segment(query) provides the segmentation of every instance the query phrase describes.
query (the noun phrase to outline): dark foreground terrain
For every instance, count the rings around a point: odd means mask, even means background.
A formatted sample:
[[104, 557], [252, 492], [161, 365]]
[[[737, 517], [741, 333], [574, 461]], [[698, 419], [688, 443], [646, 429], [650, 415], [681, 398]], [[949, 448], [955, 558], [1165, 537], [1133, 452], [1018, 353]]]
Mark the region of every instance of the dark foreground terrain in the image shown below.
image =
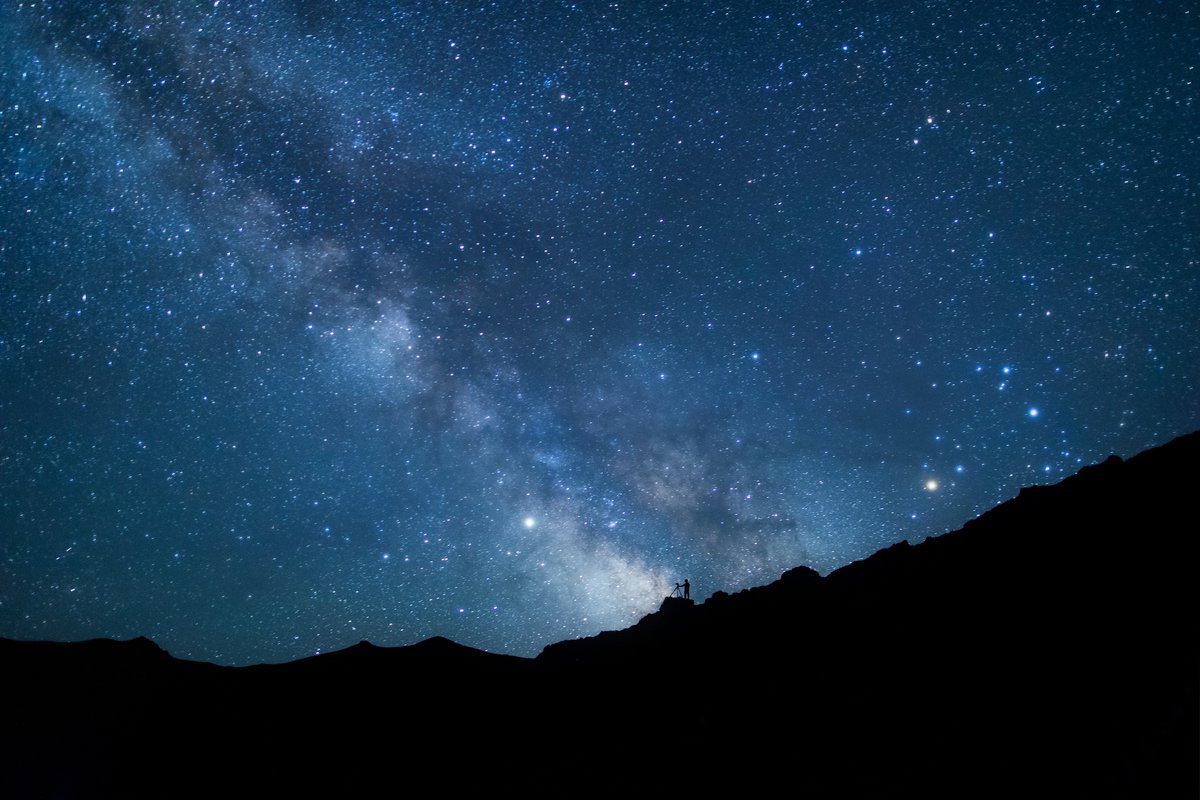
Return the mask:
[[701, 605], [674, 599], [630, 629], [552, 645], [534, 660], [486, 654], [439, 638], [393, 650], [366, 645], [283, 665], [231, 668], [175, 660], [148, 640], [64, 644], [0, 641], [5, 689], [0, 797], [336, 794], [406, 795], [431, 786], [438, 792], [508, 788], [539, 795], [615, 791], [633, 795], [784, 791], [794, 796], [1041, 795], [1103, 797], [1198, 797], [1200, 715], [1195, 545], [1200, 488], [1200, 433], [1126, 460], [1110, 459], [1052, 487], [1032, 488], [952, 533], [915, 545], [899, 544], [824, 577], [799, 567], [771, 585], [731, 595], [719, 593]]

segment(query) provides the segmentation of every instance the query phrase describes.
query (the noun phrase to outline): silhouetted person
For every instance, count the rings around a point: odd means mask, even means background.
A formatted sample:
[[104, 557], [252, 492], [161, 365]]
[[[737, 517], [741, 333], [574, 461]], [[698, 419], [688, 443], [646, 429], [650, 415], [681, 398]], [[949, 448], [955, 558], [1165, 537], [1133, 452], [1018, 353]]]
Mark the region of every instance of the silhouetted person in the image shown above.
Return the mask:
[[683, 595], [684, 599], [690, 599], [690, 585], [689, 580], [685, 578], [683, 585]]

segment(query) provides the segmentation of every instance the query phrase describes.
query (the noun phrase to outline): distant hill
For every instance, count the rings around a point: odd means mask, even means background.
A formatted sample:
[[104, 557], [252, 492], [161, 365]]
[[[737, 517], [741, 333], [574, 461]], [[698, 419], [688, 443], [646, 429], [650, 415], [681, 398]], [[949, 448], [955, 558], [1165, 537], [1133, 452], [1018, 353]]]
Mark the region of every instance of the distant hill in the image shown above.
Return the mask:
[[1198, 796], [1200, 710], [1195, 543], [1200, 432], [1123, 461], [1115, 456], [1054, 486], [1031, 488], [952, 533], [916, 544], [900, 543], [824, 577], [800, 566], [766, 587], [715, 595], [702, 604], [673, 599], [629, 629], [549, 645], [536, 660], [493, 655], [437, 638], [405, 648], [356, 647], [283, 665], [232, 668], [175, 660], [146, 639], [63, 644], [0, 641], [7, 694], [2, 796], [69, 796], [370, 790], [383, 775], [395, 791], [432, 775], [447, 789], [516, 787], [546, 793], [604, 786], [677, 791], [693, 787], [867, 796], [1038, 794], [1117, 797]]

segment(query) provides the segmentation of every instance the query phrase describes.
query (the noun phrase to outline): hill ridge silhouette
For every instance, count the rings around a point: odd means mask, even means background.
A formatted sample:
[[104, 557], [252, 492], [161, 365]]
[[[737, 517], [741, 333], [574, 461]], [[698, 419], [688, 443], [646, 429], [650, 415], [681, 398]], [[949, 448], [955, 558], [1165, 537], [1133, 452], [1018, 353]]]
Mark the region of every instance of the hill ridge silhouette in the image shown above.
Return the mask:
[[[558, 663], [580, 663], [594, 657], [605, 660], [606, 667], [629, 648], [636, 648], [639, 631], [653, 630], [657, 637], [674, 625], [686, 629], [738, 613], [760, 616], [773, 613], [771, 604], [810, 603], [825, 610], [829, 601], [863, 601], [872, 581], [876, 592], [882, 591], [885, 578], [893, 591], [903, 575], [933, 569], [945, 561], [958, 568], [999, 552], [981, 552], [985, 547], [995, 551], [1028, 549], [1042, 554], [1041, 561], [1075, 565], [1077, 574], [1070, 579], [1096, 590], [1106, 571], [1096, 561], [1094, 548], [1115, 546], [1114, 537], [1126, 535], [1120, 524], [1129, 521], [1130, 510], [1105, 509], [1103, 497], [1115, 502], [1129, 493], [1120, 489], [1128, 481], [1143, 499], [1161, 503], [1161, 498], [1181, 495], [1200, 462], [1200, 432], [1194, 432], [1125, 460], [1114, 454], [1098, 464], [1089, 465], [1056, 484], [1025, 487], [1018, 494], [969, 521], [955, 531], [928, 537], [916, 546], [903, 540], [822, 576], [806, 566], [793, 568], [771, 583], [730, 594], [719, 590], [702, 604], [673, 606], [668, 597], [661, 608], [627, 629], [547, 645], [538, 659]], [[1138, 511], [1144, 527], [1173, 522], [1163, 508]], [[990, 587], [997, 597], [1010, 591], [1019, 596], [1021, 588], [1015, 583], [1006, 588], [993, 577]], [[1057, 522], [1058, 529], [1052, 538], [1021, 532], [1050, 527]], [[1016, 581], [1029, 574], [1014, 567], [1007, 575]], [[1080, 510], [1095, 500], [1101, 498], [1090, 517]], [[1072, 520], [1061, 517], [1072, 514], [1080, 515]], [[1190, 545], [1181, 549], [1190, 556]], [[975, 590], [976, 601], [983, 600]]]

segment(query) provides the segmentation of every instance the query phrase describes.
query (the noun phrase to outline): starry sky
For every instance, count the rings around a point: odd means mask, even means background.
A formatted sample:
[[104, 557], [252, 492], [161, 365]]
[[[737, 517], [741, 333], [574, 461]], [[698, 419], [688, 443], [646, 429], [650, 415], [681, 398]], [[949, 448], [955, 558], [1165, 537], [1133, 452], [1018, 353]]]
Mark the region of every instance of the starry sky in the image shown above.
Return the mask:
[[1112, 453], [1127, 456], [1200, 426], [1198, 13], [1178, 2], [331, 2], [7, 2], [0, 13], [0, 636], [34, 639], [149, 636], [177, 656], [233, 664], [289, 660], [357, 642], [404, 646], [435, 634], [496, 652], [531, 656], [553, 641], [631, 625], [687, 577], [697, 598], [766, 583], [802, 563], [825, 573], [891, 543], [949, 531], [1029, 484], [1054, 482]]

